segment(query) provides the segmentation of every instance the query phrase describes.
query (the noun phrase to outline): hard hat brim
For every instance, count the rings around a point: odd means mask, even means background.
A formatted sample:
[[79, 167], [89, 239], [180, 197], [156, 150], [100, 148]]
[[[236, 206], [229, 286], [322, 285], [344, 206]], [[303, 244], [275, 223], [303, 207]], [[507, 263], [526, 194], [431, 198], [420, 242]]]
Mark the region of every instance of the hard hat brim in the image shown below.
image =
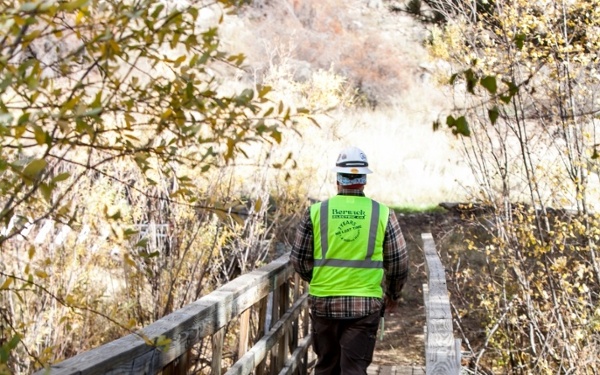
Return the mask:
[[331, 170], [336, 173], [357, 174], [369, 174], [373, 173], [369, 168], [365, 167], [335, 167]]

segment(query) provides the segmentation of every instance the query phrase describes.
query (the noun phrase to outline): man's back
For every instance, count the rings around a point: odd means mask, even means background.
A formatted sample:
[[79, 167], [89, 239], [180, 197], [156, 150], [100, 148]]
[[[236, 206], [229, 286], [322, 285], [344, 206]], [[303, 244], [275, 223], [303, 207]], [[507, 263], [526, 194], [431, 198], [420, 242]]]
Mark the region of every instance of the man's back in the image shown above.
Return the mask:
[[388, 207], [366, 197], [363, 191], [367, 174], [371, 173], [365, 154], [358, 148], [352, 147], [341, 151], [335, 166], [338, 194], [328, 200], [314, 204], [306, 211], [298, 228], [290, 259], [295, 270], [304, 280], [309, 282], [309, 299], [312, 330], [315, 338], [313, 348], [318, 357], [315, 373], [319, 375], [332, 374], [366, 374], [366, 370], [372, 359], [379, 321], [386, 307], [394, 307], [408, 275], [408, 258], [405, 241], [395, 215]]

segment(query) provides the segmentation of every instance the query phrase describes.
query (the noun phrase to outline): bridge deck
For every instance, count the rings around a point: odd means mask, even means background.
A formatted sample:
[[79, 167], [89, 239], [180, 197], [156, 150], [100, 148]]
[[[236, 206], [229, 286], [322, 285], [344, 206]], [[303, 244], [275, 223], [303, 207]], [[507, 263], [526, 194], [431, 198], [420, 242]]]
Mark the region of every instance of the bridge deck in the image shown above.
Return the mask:
[[426, 374], [425, 367], [417, 366], [418, 367], [402, 366], [386, 366], [372, 365], [368, 368], [367, 373], [369, 375], [422, 375]]
[[413, 367], [407, 366], [387, 366], [371, 365], [367, 370], [367, 375], [425, 375], [425, 367], [417, 366]]

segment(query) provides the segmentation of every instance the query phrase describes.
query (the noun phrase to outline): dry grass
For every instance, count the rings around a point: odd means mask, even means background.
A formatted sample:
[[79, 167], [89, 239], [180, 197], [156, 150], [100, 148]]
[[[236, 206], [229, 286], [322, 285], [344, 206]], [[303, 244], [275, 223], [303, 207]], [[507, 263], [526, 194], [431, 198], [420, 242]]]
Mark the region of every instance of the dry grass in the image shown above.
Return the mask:
[[[461, 159], [458, 140], [442, 131], [432, 132], [432, 124], [449, 101], [421, 67], [428, 64], [428, 57], [421, 44], [422, 31], [408, 18], [386, 14], [386, 10], [372, 10], [359, 1], [342, 2], [296, 1], [279, 0], [246, 8], [239, 15], [226, 20], [222, 31], [229, 48], [241, 50], [247, 55], [247, 73], [230, 85], [246, 82], [264, 82], [274, 87], [278, 96], [292, 106], [306, 106], [313, 110], [322, 110], [336, 104], [337, 108], [317, 117], [320, 127], [301, 122], [294, 130], [285, 134], [283, 144], [275, 150], [261, 150], [283, 156], [292, 151], [298, 165], [288, 183], [301, 186], [311, 198], [322, 199], [334, 193], [334, 176], [330, 171], [340, 149], [348, 145], [356, 145], [364, 150], [375, 173], [369, 177], [367, 195], [391, 205], [427, 206], [449, 200], [460, 200], [469, 195], [467, 187], [473, 186], [473, 180], [466, 165]], [[323, 72], [329, 74], [331, 85], [322, 85]], [[262, 153], [254, 149], [250, 154], [251, 164]], [[357, 106], [357, 99], [367, 106]], [[241, 175], [252, 175], [250, 171]], [[356, 95], [353, 101], [349, 95]]]
[[[301, 117], [294, 129], [285, 129], [282, 144], [254, 144], [245, 148], [248, 159], [238, 159], [229, 166], [195, 178], [199, 196], [213, 197], [206, 205], [241, 197], [266, 201], [270, 196], [289, 198], [290, 202], [277, 206], [281, 214], [295, 215], [304, 198], [322, 199], [334, 194], [334, 174], [330, 171], [340, 149], [351, 144], [364, 149], [375, 173], [369, 176], [367, 195], [392, 206], [427, 206], [448, 200], [461, 200], [466, 193], [462, 186], [471, 184], [468, 171], [463, 165], [453, 137], [443, 132], [433, 133], [431, 124], [447, 102], [442, 92], [422, 77], [420, 66], [428, 58], [420, 46], [415, 27], [406, 20], [390, 20], [367, 8], [359, 1], [344, 2], [340, 0], [328, 2], [275, 0], [262, 8], [248, 8], [239, 16], [227, 17], [221, 29], [222, 37], [229, 49], [247, 53], [248, 69], [223, 78], [223, 90], [232, 90], [266, 82], [275, 88], [274, 97], [283, 100], [292, 107], [304, 106], [321, 113], [316, 116], [320, 127]], [[207, 280], [221, 275], [220, 271], [202, 269], [216, 250], [228, 245], [230, 251], [258, 248], [258, 244], [235, 241], [241, 231], [252, 231], [259, 240], [267, 237], [271, 229], [256, 221], [254, 228], [221, 222], [204, 211], [200, 213], [185, 205], [172, 205], [173, 236], [181, 242], [169, 248], [182, 254], [153, 258], [136, 257], [132, 240], [123, 238], [123, 228], [114, 227], [102, 212], [122, 212], [124, 225], [136, 223], [162, 223], [160, 199], [139, 193], [135, 203], [127, 203], [124, 189], [107, 181], [96, 181], [85, 186], [72, 198], [87, 210], [80, 215], [81, 226], [74, 229], [65, 241], [55, 248], [57, 232], [48, 235], [31, 260], [31, 266], [54, 277], [50, 291], [65, 298], [70, 306], [82, 306], [107, 313], [108, 320], [88, 311], [80, 317], [74, 317], [70, 307], [57, 305], [57, 300], [48, 296], [31, 302], [31, 311], [20, 306], [12, 313], [20, 324], [31, 325], [23, 341], [44, 362], [72, 355], [75, 351], [98, 345], [158, 317], [162, 312], [189, 302], [210, 287]], [[27, 243], [14, 241], [0, 258], [9, 271], [21, 276]], [[136, 179], [125, 166], [114, 165], [124, 181], [129, 177]], [[22, 372], [29, 372], [35, 365], [31, 359], [23, 360]], [[165, 269], [181, 269], [176, 280], [166, 273]], [[49, 314], [39, 315], [45, 303], [52, 303]], [[205, 234], [193, 239], [187, 237], [197, 230]], [[60, 260], [51, 256], [53, 250], [64, 255]], [[34, 228], [28, 238], [32, 240], [41, 228]], [[170, 285], [181, 287], [171, 295]], [[136, 186], [140, 192], [146, 191], [147, 185]], [[187, 251], [187, 241], [195, 244]], [[59, 348], [52, 345], [57, 342], [64, 342]], [[57, 327], [51, 322], [63, 320]], [[86, 227], [89, 234], [80, 236]], [[286, 159], [291, 152], [294, 160]]]

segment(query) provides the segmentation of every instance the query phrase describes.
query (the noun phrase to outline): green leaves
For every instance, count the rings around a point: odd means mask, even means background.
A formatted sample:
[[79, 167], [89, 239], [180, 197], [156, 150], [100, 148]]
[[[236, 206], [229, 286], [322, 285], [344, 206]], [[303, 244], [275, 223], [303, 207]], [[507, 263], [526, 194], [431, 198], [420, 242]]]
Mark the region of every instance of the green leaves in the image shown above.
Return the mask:
[[47, 162], [43, 159], [37, 159], [32, 161], [24, 168], [22, 173], [24, 180], [27, 184], [32, 184], [34, 180], [41, 176], [42, 172], [47, 167]]
[[524, 46], [524, 43], [526, 39], [526, 34], [524, 33], [517, 33], [514, 37], [514, 41], [516, 46], [518, 50], [522, 50]]
[[21, 336], [17, 333], [15, 334], [10, 339], [10, 340], [5, 341], [0, 348], [0, 365], [8, 362], [9, 356], [11, 351], [14, 350], [21, 341]]
[[495, 125], [499, 116], [499, 110], [497, 106], [492, 107], [494, 108], [488, 109], [488, 116], [492, 125]]
[[[495, 125], [500, 117], [500, 109], [502, 104], [509, 104], [511, 101], [519, 92], [520, 87], [514, 82], [507, 80], [502, 80], [503, 87], [499, 88], [497, 76], [487, 75], [480, 77], [473, 68], [469, 68], [460, 73], [456, 73], [451, 76], [449, 82], [451, 84], [455, 84], [460, 77], [464, 78], [467, 92], [473, 95], [479, 95], [476, 87], [481, 86], [492, 97], [491, 104], [487, 110], [488, 119], [492, 125]], [[448, 116], [446, 123], [452, 130], [455, 135], [463, 135], [467, 136], [471, 133], [465, 115], [455, 118], [452, 116]], [[439, 129], [440, 125], [439, 120], [433, 123], [433, 130]]]
[[482, 78], [481, 77], [480, 84], [491, 94], [496, 94], [497, 90], [497, 86], [496, 79], [494, 76], [486, 76]]
[[470, 136], [470, 130], [466, 118], [463, 116], [456, 118], [450, 115], [446, 118], [446, 123], [452, 130], [452, 134], [457, 135]]
[[276, 130], [272, 130], [270, 133], [271, 138], [275, 140], [278, 144], [281, 143], [282, 139], [282, 133]]
[[68, 12], [71, 12], [77, 9], [79, 9], [85, 6], [91, 0], [75, 0], [61, 4], [61, 9], [62, 9]]
[[5, 92], [6, 88], [7, 88], [12, 85], [14, 77], [12, 73], [8, 72], [6, 72], [6, 73], [2, 79], [0, 81], [0, 93], [1, 93]]
[[254, 96], [254, 90], [250, 89], [244, 89], [241, 94], [235, 97], [234, 101], [235, 101], [236, 105], [241, 106], [246, 106], [253, 100]]

